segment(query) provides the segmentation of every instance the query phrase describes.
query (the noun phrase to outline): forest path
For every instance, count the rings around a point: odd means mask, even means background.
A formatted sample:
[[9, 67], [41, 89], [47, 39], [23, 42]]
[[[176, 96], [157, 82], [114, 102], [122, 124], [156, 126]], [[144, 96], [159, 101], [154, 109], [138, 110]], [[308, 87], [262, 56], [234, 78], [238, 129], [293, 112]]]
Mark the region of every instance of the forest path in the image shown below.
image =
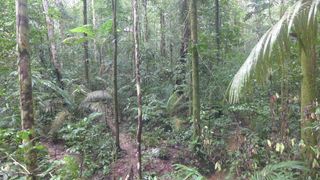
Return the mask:
[[[128, 131], [129, 127], [121, 127], [120, 134], [120, 146], [122, 150], [119, 158], [115, 162], [111, 164], [111, 168], [110, 173], [107, 178], [109, 180], [119, 180], [120, 178], [123, 180], [128, 179], [129, 175], [130, 176], [129, 180], [138, 179], [134, 177], [138, 176], [137, 175], [137, 145], [135, 139], [132, 138], [132, 134]], [[152, 174], [160, 177], [161, 176], [170, 173], [174, 170], [173, 165], [177, 163], [180, 158], [181, 151], [180, 147], [170, 147], [163, 143], [159, 143], [161, 144], [156, 148], [148, 147], [150, 148], [142, 147], [143, 173], [144, 175], [148, 174]], [[160, 149], [165, 150], [167, 155], [165, 158], [155, 157], [149, 154], [155, 151], [160, 151]], [[169, 178], [167, 178], [160, 178], [165, 180]], [[124, 124], [120, 126], [122, 126], [127, 123], [122, 123]]]
[[120, 155], [121, 157], [114, 162], [111, 166], [111, 174], [109, 177], [113, 179], [119, 179], [120, 177], [124, 180], [128, 174], [129, 176], [131, 169], [136, 175], [136, 167], [137, 163], [136, 150], [137, 150], [135, 141], [134, 141], [128, 133], [124, 132], [122, 132], [119, 137], [120, 139], [120, 143], [121, 151]]

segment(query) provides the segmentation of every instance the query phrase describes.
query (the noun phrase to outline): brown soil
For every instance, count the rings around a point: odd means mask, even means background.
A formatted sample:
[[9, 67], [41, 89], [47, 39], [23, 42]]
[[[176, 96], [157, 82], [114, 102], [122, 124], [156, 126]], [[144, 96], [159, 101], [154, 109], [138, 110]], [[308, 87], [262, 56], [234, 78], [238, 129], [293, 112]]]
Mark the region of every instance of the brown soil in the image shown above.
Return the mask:
[[51, 159], [55, 160], [59, 160], [64, 158], [63, 157], [70, 154], [66, 151], [64, 143], [62, 140], [56, 141], [54, 142], [48, 139], [42, 139], [41, 141], [42, 145], [46, 147], [48, 151], [48, 155], [49, 155]]

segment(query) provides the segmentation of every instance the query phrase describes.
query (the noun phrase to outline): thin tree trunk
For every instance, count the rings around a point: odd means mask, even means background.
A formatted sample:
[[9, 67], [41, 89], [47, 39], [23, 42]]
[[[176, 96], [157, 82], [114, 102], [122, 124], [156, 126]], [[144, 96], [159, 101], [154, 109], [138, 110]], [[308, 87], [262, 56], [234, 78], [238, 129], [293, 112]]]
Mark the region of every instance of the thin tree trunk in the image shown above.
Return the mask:
[[133, 0], [133, 24], [134, 44], [134, 56], [136, 68], [136, 75], [135, 73], [136, 79], [137, 101], [138, 107], [138, 119], [137, 138], [137, 156], [138, 160], [137, 167], [138, 175], [138, 179], [142, 180], [142, 172], [141, 153], [141, 146], [142, 126], [142, 99], [141, 88], [140, 83], [141, 85], [140, 65], [139, 38], [139, 32], [138, 25], [139, 21], [138, 14], [138, 0]]
[[37, 168], [37, 155], [35, 149], [32, 148], [35, 144], [34, 133], [34, 120], [33, 109], [32, 90], [31, 69], [30, 65], [31, 63], [29, 51], [29, 42], [28, 33], [29, 29], [28, 22], [28, 4], [27, 0], [16, 0], [16, 30], [17, 44], [18, 66], [19, 79], [20, 89], [20, 100], [21, 122], [22, 130], [30, 131], [29, 137], [24, 139], [22, 143], [26, 148], [25, 155], [24, 155], [27, 168], [29, 172], [27, 179], [31, 180], [36, 179], [35, 172]]
[[[97, 27], [96, 19], [95, 4], [95, 0], [91, 0], [92, 16], [92, 20], [93, 28], [96, 29]], [[94, 38], [93, 41], [94, 57], [94, 61], [95, 63], [98, 62], [98, 50], [96, 42], [96, 38]]]
[[192, 50], [192, 92], [193, 96], [192, 101], [193, 120], [194, 130], [194, 136], [195, 138], [199, 138], [201, 134], [200, 121], [200, 107], [199, 86], [199, 57], [197, 47], [198, 42], [197, 25], [197, 4], [196, 0], [191, 0], [190, 3], [190, 20], [191, 30]]
[[148, 42], [149, 38], [149, 34], [148, 23], [148, 7], [147, 9], [148, 0], [143, 0], [144, 14], [144, 32], [145, 30], [144, 35], [145, 33], [144, 37], [144, 41], [147, 42]]
[[[89, 70], [89, 59], [88, 46], [88, 42], [86, 39], [84, 43], [83, 42], [84, 56], [83, 56], [85, 71], [85, 80], [87, 84], [87, 86], [90, 88]], [[87, 25], [87, 0], [83, 0], [83, 25]], [[84, 34], [84, 38], [87, 38], [87, 34], [85, 32]]]
[[49, 7], [48, 0], [43, 0], [43, 6], [46, 18], [47, 27], [49, 43], [50, 43], [50, 51], [51, 55], [50, 58], [52, 63], [54, 67], [55, 72], [57, 79], [58, 85], [59, 83], [60, 88], [64, 89], [64, 85], [62, 80], [61, 65], [58, 59], [57, 50], [57, 49], [54, 38], [54, 23], [49, 14]]
[[65, 30], [64, 26], [63, 17], [64, 19], [63, 12], [64, 8], [63, 4], [61, 0], [56, 0], [55, 2], [57, 7], [58, 7], [61, 14], [62, 14], [62, 18], [59, 19], [58, 24], [59, 22], [59, 27], [61, 39], [65, 39], [64, 28]]
[[[280, 131], [282, 139], [284, 139], [287, 137], [288, 133], [288, 110], [289, 112], [288, 105], [289, 92], [288, 71], [288, 63], [287, 65], [286, 60], [287, 56], [285, 54], [282, 58], [281, 75], [281, 112], [280, 119], [281, 123], [280, 127]], [[280, 15], [280, 19], [283, 15], [285, 10], [284, 7], [284, 2], [285, 1], [281, 0]], [[284, 43], [284, 47], [288, 53], [290, 50], [289, 45], [286, 43]]]
[[114, 116], [116, 135], [116, 147], [119, 152], [121, 148], [120, 148], [119, 129], [119, 121], [118, 96], [117, 77], [117, 55], [118, 51], [117, 26], [117, 6], [118, 0], [112, 0], [113, 19], [113, 27], [114, 45], [113, 64], [113, 78], [114, 92], [113, 96], [114, 106]]
[[161, 35], [160, 40], [160, 50], [161, 56], [166, 56], [166, 47], [165, 32], [165, 18], [164, 14], [163, 9], [160, 9], [160, 37]]
[[221, 48], [220, 35], [221, 37], [220, 32], [220, 24], [221, 26], [220, 19], [220, 7], [219, 0], [215, 0], [215, 23], [216, 39], [216, 47], [217, 45], [216, 58], [219, 63], [221, 60]]

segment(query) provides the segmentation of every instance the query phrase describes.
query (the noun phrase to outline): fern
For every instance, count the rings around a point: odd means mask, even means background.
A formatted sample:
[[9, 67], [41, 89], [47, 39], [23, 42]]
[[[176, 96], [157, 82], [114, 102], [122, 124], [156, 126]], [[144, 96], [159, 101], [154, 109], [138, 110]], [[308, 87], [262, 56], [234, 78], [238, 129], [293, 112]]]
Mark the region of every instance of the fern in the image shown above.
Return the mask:
[[186, 165], [179, 164], [175, 164], [174, 167], [175, 167], [175, 171], [179, 178], [182, 178], [184, 180], [192, 179], [193, 180], [206, 180], [206, 178], [199, 173], [197, 169], [185, 166]]
[[307, 171], [309, 170], [303, 162], [297, 161], [284, 161], [286, 162], [281, 162], [276, 164], [272, 164], [268, 165], [260, 171], [255, 173], [251, 177], [250, 179], [253, 180], [282, 180], [284, 179], [289, 180], [293, 180], [298, 179], [293, 172], [293, 170]]
[[62, 97], [65, 103], [68, 104], [68, 105], [71, 109], [75, 109], [75, 103], [72, 97], [67, 91], [60, 88], [60, 87], [48, 80], [43, 80], [38, 78], [34, 78], [35, 82], [47, 87], [53, 90], [58, 96]]

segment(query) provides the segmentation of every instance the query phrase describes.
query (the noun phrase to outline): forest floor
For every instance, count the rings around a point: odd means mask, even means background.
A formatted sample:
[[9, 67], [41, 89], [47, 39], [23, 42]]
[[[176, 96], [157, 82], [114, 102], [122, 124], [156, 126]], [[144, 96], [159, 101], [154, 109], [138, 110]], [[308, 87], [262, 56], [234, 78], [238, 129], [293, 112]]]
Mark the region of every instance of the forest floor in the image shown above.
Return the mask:
[[[151, 177], [162, 177], [158, 179], [170, 179], [170, 175], [168, 175], [174, 171], [174, 164], [196, 165], [198, 167], [202, 166], [197, 162], [192, 154], [188, 148], [181, 145], [175, 145], [169, 144], [165, 142], [159, 142], [157, 147], [142, 147], [142, 157], [143, 171], [144, 175], [148, 175]], [[122, 150], [120, 154], [118, 159], [110, 165], [110, 174], [106, 176], [100, 173], [95, 174], [91, 179], [98, 180], [111, 180], [126, 179], [130, 176], [136, 176], [137, 172], [136, 171], [137, 162], [136, 143], [132, 137], [132, 133], [128, 132], [129, 127], [120, 127], [121, 131], [120, 136], [120, 146]], [[52, 160], [58, 160], [63, 159], [64, 156], [70, 155], [76, 157], [76, 159], [81, 158], [76, 154], [70, 154], [66, 148], [63, 140], [53, 142], [52, 140], [48, 139], [42, 139], [41, 141], [44, 146], [48, 149], [48, 154]], [[239, 148], [242, 140], [237, 138], [240, 136], [231, 136], [234, 138], [230, 138], [228, 144], [228, 149], [233, 151]], [[215, 174], [207, 178], [210, 180], [220, 180], [224, 179], [225, 175], [223, 172]]]
[[64, 141], [62, 140], [56, 141], [54, 142], [50, 139], [42, 139], [40, 140], [42, 144], [42, 145], [46, 147], [48, 151], [48, 156], [49, 154], [50, 159], [55, 160], [59, 160], [64, 158], [64, 156], [70, 155], [72, 154], [68, 153], [65, 147]]
[[[170, 173], [174, 171], [173, 165], [178, 162], [179, 158], [178, 156], [181, 149], [178, 147], [173, 147], [167, 146], [164, 144], [159, 148], [142, 148], [142, 155], [143, 173], [151, 176], [153, 175], [159, 177]], [[136, 168], [137, 170], [137, 155], [136, 142], [132, 138], [128, 132], [120, 133], [120, 146], [122, 150], [121, 157], [114, 162], [111, 166], [111, 172], [107, 179], [121, 179], [119, 178], [125, 179], [132, 175], [136, 175], [137, 173]], [[157, 154], [162, 148], [166, 152], [164, 157], [157, 155], [153, 156], [152, 154]], [[169, 179], [165, 177], [161, 179]]]

